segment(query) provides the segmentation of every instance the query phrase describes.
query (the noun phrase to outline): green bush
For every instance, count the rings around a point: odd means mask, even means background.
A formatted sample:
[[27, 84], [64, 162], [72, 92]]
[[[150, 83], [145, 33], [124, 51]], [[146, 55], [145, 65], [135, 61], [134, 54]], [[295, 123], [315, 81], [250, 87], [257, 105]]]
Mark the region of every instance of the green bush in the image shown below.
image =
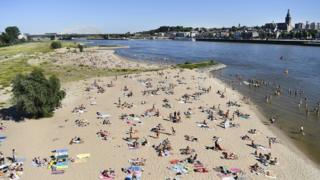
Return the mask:
[[78, 44], [79, 51], [82, 52], [83, 52], [84, 46], [80, 44]]
[[51, 76], [48, 80], [44, 75], [41, 69], [34, 69], [30, 74], [26, 75], [18, 74], [12, 82], [13, 101], [18, 111], [22, 112], [24, 114], [29, 117], [34, 118], [48, 117], [52, 116], [55, 109], [61, 105], [61, 101], [65, 96], [65, 92], [61, 89], [60, 80], [54, 76]]
[[53, 41], [50, 46], [52, 49], [58, 49], [62, 47], [62, 45], [60, 41]]

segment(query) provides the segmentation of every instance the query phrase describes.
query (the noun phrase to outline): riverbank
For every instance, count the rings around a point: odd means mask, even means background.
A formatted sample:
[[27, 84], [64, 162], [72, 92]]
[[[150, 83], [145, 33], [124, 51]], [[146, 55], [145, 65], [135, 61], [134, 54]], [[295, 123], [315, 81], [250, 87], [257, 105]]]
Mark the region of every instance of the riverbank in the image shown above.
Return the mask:
[[[263, 124], [259, 116], [253, 109], [252, 105], [248, 105], [242, 95], [228, 87], [206, 71], [173, 68], [155, 71], [105, 77], [97, 77], [90, 79], [64, 83], [63, 86], [67, 93], [61, 108], [57, 110], [53, 117], [39, 120], [30, 119], [23, 122], [3, 121], [6, 128], [2, 133], [8, 137], [1, 147], [4, 154], [10, 154], [14, 147], [18, 157], [25, 158], [23, 179], [55, 179], [59, 177], [65, 179], [97, 179], [100, 171], [110, 168], [114, 169], [116, 173], [116, 179], [123, 179], [127, 175], [120, 169], [130, 166], [129, 160], [133, 158], [141, 158], [146, 159], [142, 174], [142, 179], [160, 179], [178, 177], [185, 179], [206, 179], [213, 178], [218, 179], [222, 176], [234, 176], [230, 174], [224, 175], [214, 169], [220, 166], [243, 172], [238, 176], [244, 176], [248, 179], [265, 179], [274, 175], [279, 179], [317, 179], [320, 174], [319, 170], [311, 165], [302, 157], [294, 152], [280, 138], [280, 143], [272, 143], [270, 148], [268, 144], [268, 138], [277, 136]], [[36, 167], [31, 165], [33, 157], [47, 158], [53, 149], [68, 148], [69, 156], [76, 161], [70, 162], [64, 174], [52, 175], [46, 167]], [[176, 165], [169, 162], [186, 159], [191, 155], [180, 154], [188, 146], [195, 151], [190, 154], [197, 155], [197, 159], [208, 172], [193, 172], [194, 163], [179, 163], [179, 167], [187, 167], [187, 176], [183, 170], [182, 175], [176, 175]], [[264, 154], [271, 152], [271, 159], [277, 158], [278, 164], [265, 166], [258, 161], [253, 151]], [[159, 145], [164, 139], [169, 139], [171, 148], [165, 157], [159, 157], [157, 150], [153, 148]], [[169, 118], [169, 113], [180, 112], [181, 122], [175, 123]], [[223, 152], [233, 153], [238, 157], [233, 160], [223, 159]], [[76, 136], [80, 137], [83, 143], [69, 145], [70, 140]], [[161, 123], [161, 130], [158, 139], [155, 132], [149, 130]], [[249, 166], [257, 163], [259, 167], [259, 173], [251, 172]], [[91, 154], [88, 158], [80, 161], [75, 157], [80, 154]], [[138, 147], [132, 147], [131, 135], [138, 139]], [[101, 113], [110, 120], [110, 124], [104, 122], [96, 112]], [[254, 140], [255, 145], [251, 147], [251, 141], [240, 138], [245, 135]], [[215, 142], [225, 150], [205, 148], [215, 146]], [[106, 138], [99, 136], [100, 129], [105, 133]], [[102, 93], [98, 91], [97, 86], [105, 89]], [[250, 129], [256, 129], [256, 133], [249, 133]], [[141, 141], [147, 140], [147, 145], [142, 145]], [[197, 139], [197, 141], [190, 141], [191, 136]], [[77, 107], [86, 107], [79, 112]], [[229, 124], [227, 128], [226, 119], [230, 118]], [[134, 114], [136, 118], [130, 118], [129, 114]], [[212, 114], [214, 121], [207, 117]], [[173, 126], [175, 133], [171, 132]], [[189, 141], [185, 135], [190, 136]], [[219, 137], [217, 141], [213, 136]], [[227, 104], [231, 101], [231, 107]], [[238, 116], [236, 112], [243, 114]], [[130, 126], [133, 130], [130, 134]], [[93, 65], [91, 61], [88, 66]]]
[[270, 44], [287, 45], [292, 45], [307, 46], [311, 46], [320, 47], [320, 41], [301, 40], [244, 40], [226, 39], [217, 39], [201, 38], [197, 38], [196, 41], [216, 42], [222, 42], [239, 43], [245, 43], [262, 44]]

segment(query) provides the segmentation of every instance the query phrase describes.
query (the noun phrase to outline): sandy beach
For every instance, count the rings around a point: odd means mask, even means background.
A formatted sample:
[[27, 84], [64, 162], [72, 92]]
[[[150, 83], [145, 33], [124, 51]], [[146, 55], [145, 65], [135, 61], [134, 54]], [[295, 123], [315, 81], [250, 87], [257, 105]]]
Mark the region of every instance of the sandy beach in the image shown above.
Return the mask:
[[[24, 159], [24, 169], [21, 179], [99, 179], [100, 172], [111, 167], [115, 172], [115, 179], [124, 179], [128, 174], [120, 169], [131, 167], [129, 159], [140, 158], [146, 159], [142, 166], [138, 166], [143, 169], [141, 179], [223, 179], [227, 180], [236, 177], [240, 179], [302, 179], [315, 180], [319, 178], [320, 171], [302, 155], [292, 150], [286, 141], [280, 138], [265, 125], [261, 121], [261, 115], [247, 101], [242, 95], [228, 87], [219, 80], [213, 77], [206, 71], [171, 69], [119, 76], [102, 77], [62, 84], [68, 96], [63, 100], [61, 108], [57, 109], [53, 117], [38, 120], [30, 119], [21, 122], [7, 121], [2, 121], [5, 128], [0, 134], [7, 137], [5, 141], [1, 143], [1, 150], [5, 156], [10, 156], [14, 148], [17, 157]], [[129, 61], [114, 54], [114, 50], [89, 49], [87, 54], [60, 52], [62, 55], [50, 60], [61, 65], [78, 65], [83, 64], [99, 68], [127, 68], [156, 67]], [[45, 162], [39, 167], [32, 161], [34, 157], [49, 158], [53, 149], [68, 149], [70, 161], [63, 174], [52, 175]], [[68, 143], [76, 136], [80, 137], [81, 143]], [[165, 145], [157, 146], [167, 139], [170, 143], [169, 148]], [[86, 158], [76, 158], [80, 154], [86, 154]], [[196, 155], [195, 162], [187, 162]], [[164, 147], [165, 151], [159, 153], [159, 149]], [[183, 172], [177, 174], [181, 166]], [[220, 169], [227, 169], [224, 174]], [[93, 57], [88, 62], [88, 56]], [[167, 156], [158, 156], [163, 153]], [[180, 115], [173, 116], [179, 112]], [[249, 167], [258, 164], [253, 168]]]
[[96, 46], [94, 47], [90, 47], [86, 48], [84, 52], [80, 53], [77, 48], [64, 48], [58, 49], [53, 52], [40, 56], [40, 58], [30, 60], [29, 63], [34, 64], [38, 64], [42, 62], [47, 61], [51, 62], [56, 65], [67, 66], [65, 65], [78, 66], [87, 66], [95, 68], [104, 69], [120, 69], [131, 68], [129, 69], [142, 68], [146, 69], [149, 68], [157, 68], [159, 65], [148, 64], [148, 63], [130, 61], [122, 57], [115, 54], [115, 50], [119, 48], [129, 48], [124, 46], [104, 47], [100, 47]]

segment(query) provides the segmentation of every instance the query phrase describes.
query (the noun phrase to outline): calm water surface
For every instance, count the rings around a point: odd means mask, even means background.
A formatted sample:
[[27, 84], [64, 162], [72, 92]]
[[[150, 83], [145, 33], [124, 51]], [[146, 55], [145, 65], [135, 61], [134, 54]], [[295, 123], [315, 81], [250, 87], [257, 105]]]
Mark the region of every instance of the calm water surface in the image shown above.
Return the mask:
[[[292, 141], [314, 161], [320, 164], [320, 119], [313, 111], [307, 118], [303, 104], [299, 110], [298, 105], [300, 97], [290, 96], [287, 92], [289, 88], [303, 90], [304, 94], [301, 98], [308, 97], [308, 106], [311, 111], [316, 107], [316, 103], [320, 101], [320, 47], [314, 47], [293, 46], [277, 45], [251, 44], [226, 43], [204, 42], [170, 41], [134, 40], [126, 41], [99, 40], [97, 41], [87, 41], [88, 45], [125, 45], [131, 47], [127, 49], [119, 49], [116, 51], [119, 55], [134, 59], [152, 62], [171, 63], [182, 63], [186, 61], [193, 61], [193, 62], [210, 59], [214, 59], [227, 65], [227, 68], [215, 73], [218, 77], [245, 95], [249, 96], [255, 102], [266, 117], [275, 116], [279, 117], [276, 124]], [[258, 89], [250, 88], [241, 82], [248, 79], [254, 79], [263, 80], [271, 82], [273, 86], [263, 87]], [[279, 97], [273, 97], [270, 105], [265, 102], [265, 95], [273, 94], [275, 85], [280, 85], [283, 90], [283, 95]], [[298, 133], [301, 125], [303, 125], [306, 132], [305, 137]], [[288, 76], [283, 73], [286, 68], [289, 72]], [[283, 59], [279, 60], [282, 55]], [[243, 78], [239, 81], [239, 77]]]

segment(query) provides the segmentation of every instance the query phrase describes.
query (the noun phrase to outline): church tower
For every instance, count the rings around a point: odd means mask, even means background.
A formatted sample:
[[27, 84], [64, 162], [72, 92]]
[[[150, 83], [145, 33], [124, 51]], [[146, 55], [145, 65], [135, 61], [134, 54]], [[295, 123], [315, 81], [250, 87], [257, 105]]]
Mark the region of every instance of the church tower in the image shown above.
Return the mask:
[[291, 26], [291, 19], [290, 10], [289, 8], [285, 19], [285, 23], [289, 26]]

